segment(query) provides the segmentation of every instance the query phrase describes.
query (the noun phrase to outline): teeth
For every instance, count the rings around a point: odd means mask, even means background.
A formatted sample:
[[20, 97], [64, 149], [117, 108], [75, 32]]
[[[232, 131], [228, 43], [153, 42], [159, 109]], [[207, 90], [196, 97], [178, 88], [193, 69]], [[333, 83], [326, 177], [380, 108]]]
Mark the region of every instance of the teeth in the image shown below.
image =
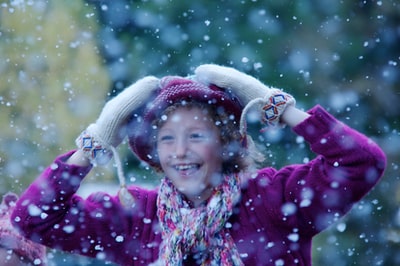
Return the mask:
[[180, 171], [182, 171], [192, 169], [197, 167], [197, 165], [193, 164], [189, 165], [177, 165], [175, 168]]

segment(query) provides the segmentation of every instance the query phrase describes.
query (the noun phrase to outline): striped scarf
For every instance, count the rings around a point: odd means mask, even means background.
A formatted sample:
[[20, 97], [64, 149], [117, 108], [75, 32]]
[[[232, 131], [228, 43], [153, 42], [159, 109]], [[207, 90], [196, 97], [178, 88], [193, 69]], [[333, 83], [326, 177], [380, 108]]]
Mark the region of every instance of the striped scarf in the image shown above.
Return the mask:
[[216, 188], [205, 206], [195, 208], [191, 208], [180, 192], [175, 187], [169, 179], [165, 177], [161, 183], [157, 200], [158, 216], [161, 225], [163, 242], [160, 247], [160, 258], [152, 265], [175, 266], [183, 265], [183, 261], [186, 256], [193, 256], [199, 265], [232, 266], [243, 265], [235, 244], [226, 227], [228, 227], [227, 221], [231, 215], [233, 207], [240, 197], [240, 188], [238, 175], [232, 176], [225, 176], [224, 181]]

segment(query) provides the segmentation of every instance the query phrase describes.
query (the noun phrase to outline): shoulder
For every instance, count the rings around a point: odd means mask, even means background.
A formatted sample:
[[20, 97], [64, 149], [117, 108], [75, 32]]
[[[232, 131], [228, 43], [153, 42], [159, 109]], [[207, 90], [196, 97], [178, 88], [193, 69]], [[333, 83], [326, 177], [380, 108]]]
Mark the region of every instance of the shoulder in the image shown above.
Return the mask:
[[156, 188], [148, 188], [140, 186], [132, 185], [128, 187], [128, 191], [132, 194], [137, 201], [141, 202], [146, 201], [154, 203], [156, 202], [158, 193], [158, 189]]
[[276, 176], [278, 172], [275, 168], [269, 167], [252, 172], [241, 173], [241, 183], [242, 195], [250, 198], [255, 197], [259, 197], [265, 194], [273, 184], [276, 180]]
[[276, 185], [276, 183], [281, 183], [285, 178], [285, 177], [290, 175], [290, 173], [294, 171], [298, 166], [296, 165], [288, 165], [279, 170], [275, 168], [271, 167], [267, 167], [251, 172], [241, 173], [241, 183], [242, 189], [264, 189], [270, 186]]
[[276, 208], [280, 208], [284, 203], [287, 192], [291, 190], [295, 191], [299, 190], [295, 186], [299, 184], [298, 182], [306, 173], [302, 174], [298, 179], [294, 180], [293, 178], [293, 174], [301, 171], [301, 165], [294, 164], [286, 166], [278, 170], [272, 167], [268, 167], [260, 169], [253, 173], [246, 173], [242, 179], [241, 189], [242, 187], [242, 199], [248, 199], [252, 201], [258, 199], [257, 201], [266, 208], [270, 209]]

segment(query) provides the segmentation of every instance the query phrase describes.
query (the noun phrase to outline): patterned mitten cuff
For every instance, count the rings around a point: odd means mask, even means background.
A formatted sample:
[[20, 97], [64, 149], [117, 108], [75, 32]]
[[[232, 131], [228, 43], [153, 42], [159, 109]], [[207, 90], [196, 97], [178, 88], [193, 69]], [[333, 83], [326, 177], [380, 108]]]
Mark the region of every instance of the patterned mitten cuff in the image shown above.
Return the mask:
[[113, 155], [112, 151], [110, 150], [97, 139], [87, 131], [85, 129], [78, 137], [75, 142], [78, 148], [82, 150], [87, 158], [90, 160], [91, 164], [95, 166], [98, 165], [104, 165], [109, 162]]
[[266, 104], [262, 107], [263, 113], [262, 122], [269, 126], [277, 126], [281, 124], [280, 118], [283, 113], [288, 106], [295, 105], [295, 99], [291, 95], [280, 90], [277, 89], [273, 91], [271, 95], [267, 100]]

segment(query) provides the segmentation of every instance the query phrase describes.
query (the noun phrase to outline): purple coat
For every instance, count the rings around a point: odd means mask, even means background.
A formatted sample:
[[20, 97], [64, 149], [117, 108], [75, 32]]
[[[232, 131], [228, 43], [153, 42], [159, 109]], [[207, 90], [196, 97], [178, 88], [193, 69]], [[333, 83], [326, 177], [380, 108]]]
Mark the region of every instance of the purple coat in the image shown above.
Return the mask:
[[[245, 265], [311, 265], [311, 249], [312, 237], [334, 223], [341, 217], [374, 186], [382, 175], [386, 164], [386, 158], [382, 151], [373, 141], [338, 121], [318, 105], [309, 111], [312, 116], [293, 129], [308, 142], [313, 152], [317, 154], [316, 158], [305, 164], [289, 165], [279, 170], [272, 168], [266, 168], [259, 170], [257, 175], [247, 181], [242, 187], [242, 197], [229, 221], [231, 226], [229, 230]], [[102, 258], [123, 265], [147, 265], [157, 259], [161, 237], [156, 210], [157, 189], [148, 190], [135, 186], [130, 187], [130, 192], [135, 196], [137, 203], [135, 208], [127, 210], [121, 206], [118, 197], [102, 193], [94, 193], [85, 200], [75, 194], [82, 180], [90, 170], [90, 167], [80, 167], [63, 163], [74, 151], [58, 157], [29, 187], [20, 197], [12, 217], [14, 225], [19, 228], [28, 237], [47, 246], [92, 257]]]

